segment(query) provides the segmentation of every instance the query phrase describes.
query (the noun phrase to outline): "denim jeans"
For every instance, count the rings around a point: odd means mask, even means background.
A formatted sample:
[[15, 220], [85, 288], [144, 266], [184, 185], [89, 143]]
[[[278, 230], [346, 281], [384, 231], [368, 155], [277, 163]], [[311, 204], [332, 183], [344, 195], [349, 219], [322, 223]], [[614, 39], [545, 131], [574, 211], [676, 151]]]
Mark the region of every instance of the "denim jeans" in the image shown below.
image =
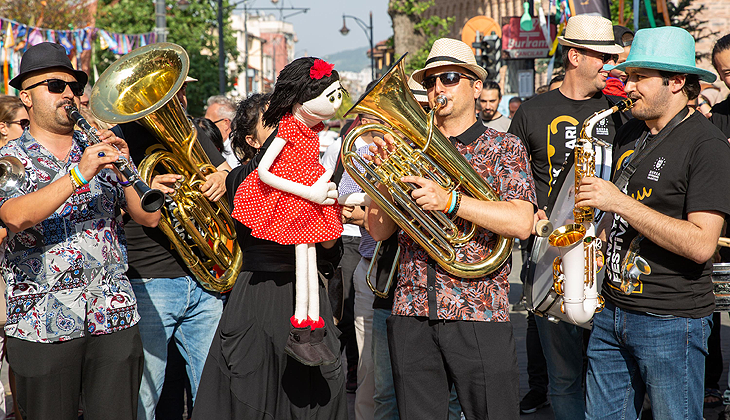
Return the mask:
[[192, 395], [195, 400], [197, 388], [215, 331], [222, 313], [223, 306], [220, 294], [209, 292], [202, 288], [194, 278], [187, 276], [176, 278], [158, 278], [130, 279], [136, 296], [140, 318], [139, 327], [144, 353], [144, 372], [139, 394], [138, 420], [154, 419], [155, 408], [162, 389], [167, 358], [167, 347], [170, 340], [174, 339], [186, 363], [187, 374], [191, 381]]
[[657, 316], [621, 309], [607, 302], [605, 309], [594, 317], [593, 329], [588, 348], [589, 367], [586, 381], [587, 395], [586, 419], [636, 419], [640, 414], [645, 392], [651, 400], [653, 418], [665, 420], [684, 419], [701, 420], [703, 416], [704, 368], [708, 337], [711, 329], [711, 316], [695, 319], [670, 316]]
[[585, 406], [583, 388], [583, 339], [584, 329], [580, 327], [564, 322], [554, 323], [541, 316], [534, 316], [547, 366], [548, 376], [548, 394], [556, 420], [580, 420], [584, 419]]

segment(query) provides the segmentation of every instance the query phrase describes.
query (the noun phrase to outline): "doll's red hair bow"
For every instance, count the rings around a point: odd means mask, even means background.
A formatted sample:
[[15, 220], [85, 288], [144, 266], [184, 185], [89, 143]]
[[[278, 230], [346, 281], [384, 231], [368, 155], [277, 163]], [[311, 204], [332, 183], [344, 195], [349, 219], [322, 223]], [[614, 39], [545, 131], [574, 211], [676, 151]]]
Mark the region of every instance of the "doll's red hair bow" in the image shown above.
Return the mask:
[[331, 76], [334, 65], [326, 62], [320, 59], [315, 59], [313, 66], [310, 69], [310, 78], [318, 80], [326, 76], [327, 77]]

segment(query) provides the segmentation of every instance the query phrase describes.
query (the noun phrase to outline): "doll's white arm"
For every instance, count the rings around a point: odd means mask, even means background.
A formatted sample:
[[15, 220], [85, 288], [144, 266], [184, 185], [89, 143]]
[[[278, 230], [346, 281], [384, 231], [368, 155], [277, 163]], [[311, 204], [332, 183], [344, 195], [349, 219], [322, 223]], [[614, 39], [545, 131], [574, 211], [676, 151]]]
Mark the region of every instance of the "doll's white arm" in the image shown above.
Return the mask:
[[338, 197], [338, 203], [343, 206], [369, 206], [372, 200], [366, 193], [361, 192], [359, 193], [353, 193], [342, 195]]
[[336, 185], [329, 180], [333, 172], [330, 170], [325, 172], [312, 186], [308, 186], [288, 180], [273, 174], [269, 171], [275, 159], [279, 155], [286, 143], [286, 139], [276, 137], [272, 142], [259, 163], [258, 170], [259, 178], [265, 183], [276, 189], [296, 195], [308, 200], [319, 204], [328, 205], [334, 204], [337, 197]]

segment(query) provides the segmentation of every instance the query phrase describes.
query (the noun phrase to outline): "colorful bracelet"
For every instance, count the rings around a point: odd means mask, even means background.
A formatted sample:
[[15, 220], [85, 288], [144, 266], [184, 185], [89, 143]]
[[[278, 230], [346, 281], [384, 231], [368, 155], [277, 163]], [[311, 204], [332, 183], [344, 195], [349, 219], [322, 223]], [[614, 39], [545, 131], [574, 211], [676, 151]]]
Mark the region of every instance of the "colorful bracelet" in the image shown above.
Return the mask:
[[132, 182], [128, 180], [126, 181], [122, 181], [121, 179], [117, 178], [119, 185], [120, 185], [124, 188], [132, 185]]
[[462, 195], [461, 193], [457, 191], [456, 194], [456, 202], [452, 209], [449, 213], [450, 217], [453, 219], [455, 218], [460, 206]]
[[83, 176], [78, 168], [78, 166], [75, 166], [71, 171], [71, 172], [81, 186], [85, 185], [89, 183]]
[[74, 177], [73, 171], [68, 172], [71, 183], [74, 189], [74, 191], [78, 189], [82, 186], [78, 180]]
[[450, 195], [445, 208], [443, 209], [443, 213], [448, 214], [450, 210], [453, 205], [455, 197], [454, 196], [454, 191], [451, 191]]

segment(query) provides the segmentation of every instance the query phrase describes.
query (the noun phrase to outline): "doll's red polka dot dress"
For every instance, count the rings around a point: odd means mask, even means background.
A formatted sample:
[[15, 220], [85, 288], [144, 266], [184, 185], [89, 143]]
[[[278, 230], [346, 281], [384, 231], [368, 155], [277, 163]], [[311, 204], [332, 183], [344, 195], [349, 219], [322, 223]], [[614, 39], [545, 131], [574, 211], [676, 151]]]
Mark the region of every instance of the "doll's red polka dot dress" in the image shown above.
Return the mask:
[[[232, 216], [251, 229], [254, 237], [276, 242], [283, 245], [311, 243], [316, 243], [335, 239], [341, 236], [342, 230], [339, 205], [321, 205], [272, 187], [260, 180], [257, 169], [248, 176], [236, 191]], [[308, 186], [312, 186], [326, 170], [319, 162], [319, 138], [316, 133], [324, 128], [321, 123], [311, 129], [288, 113], [279, 122], [278, 136], [287, 140], [286, 144], [270, 168], [271, 174]]]

